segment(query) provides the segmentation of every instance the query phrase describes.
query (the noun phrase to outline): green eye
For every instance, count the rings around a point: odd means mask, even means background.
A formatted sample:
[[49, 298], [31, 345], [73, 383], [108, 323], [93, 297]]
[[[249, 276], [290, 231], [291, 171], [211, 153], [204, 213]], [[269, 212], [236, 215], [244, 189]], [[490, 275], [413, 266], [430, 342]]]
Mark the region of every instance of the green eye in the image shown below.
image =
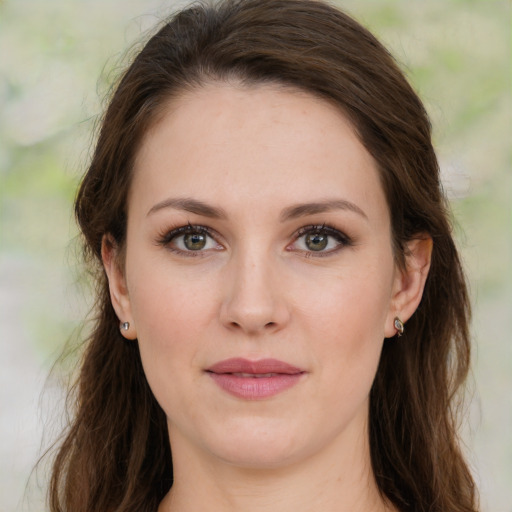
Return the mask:
[[185, 246], [188, 250], [195, 251], [200, 250], [205, 248], [207, 242], [207, 238], [205, 234], [199, 233], [190, 233], [183, 236], [183, 242]]
[[313, 225], [305, 226], [298, 231], [294, 243], [289, 248], [298, 251], [307, 255], [322, 256], [326, 256], [337, 253], [342, 248], [352, 245], [352, 241], [346, 234], [335, 228], [322, 224], [324, 225]]
[[179, 227], [168, 232], [159, 238], [158, 243], [163, 246], [180, 255], [197, 256], [212, 250], [219, 250], [223, 249], [222, 245], [217, 242], [215, 238], [210, 232], [209, 228], [198, 225], [189, 225]]
[[324, 250], [327, 246], [329, 241], [329, 237], [327, 234], [319, 233], [311, 233], [306, 235], [305, 240], [305, 244], [310, 251], [320, 251]]

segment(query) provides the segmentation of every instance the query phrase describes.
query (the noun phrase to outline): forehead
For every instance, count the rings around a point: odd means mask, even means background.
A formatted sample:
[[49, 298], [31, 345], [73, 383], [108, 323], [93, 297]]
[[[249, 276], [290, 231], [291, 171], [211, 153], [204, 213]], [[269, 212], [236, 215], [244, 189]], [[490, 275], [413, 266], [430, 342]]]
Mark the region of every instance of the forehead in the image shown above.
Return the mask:
[[338, 194], [351, 196], [350, 200], [368, 202], [369, 198], [385, 202], [375, 162], [359, 140], [351, 123], [341, 111], [328, 102], [305, 92], [277, 86], [236, 86], [224, 84], [211, 84], [183, 94], [169, 102], [163, 116], [147, 133], [136, 158], [130, 208], [137, 202], [147, 208], [168, 196], [189, 196], [234, 206], [264, 204], [271, 208], [275, 203], [302, 202], [327, 198]]

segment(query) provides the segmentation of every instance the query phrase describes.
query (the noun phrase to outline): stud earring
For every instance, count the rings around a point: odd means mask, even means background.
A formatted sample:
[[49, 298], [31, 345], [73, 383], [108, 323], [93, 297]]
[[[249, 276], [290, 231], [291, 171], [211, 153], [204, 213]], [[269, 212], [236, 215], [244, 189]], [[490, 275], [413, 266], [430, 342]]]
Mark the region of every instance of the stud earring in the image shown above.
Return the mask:
[[404, 332], [404, 323], [397, 317], [395, 317], [394, 320], [394, 326], [397, 332], [398, 333], [396, 333], [398, 337], [402, 336]]
[[121, 324], [121, 330], [124, 331], [128, 331], [130, 327], [130, 323], [129, 322], [125, 322]]

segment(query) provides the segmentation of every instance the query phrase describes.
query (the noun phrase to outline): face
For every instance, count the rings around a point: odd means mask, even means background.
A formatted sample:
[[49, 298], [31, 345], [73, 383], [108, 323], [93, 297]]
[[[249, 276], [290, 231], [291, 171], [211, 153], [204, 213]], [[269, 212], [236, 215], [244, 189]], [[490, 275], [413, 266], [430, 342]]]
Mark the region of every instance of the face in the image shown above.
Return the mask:
[[127, 337], [138, 339], [144, 369], [153, 393], [167, 415], [172, 446], [186, 446], [206, 456], [247, 467], [272, 466], [294, 462], [330, 447], [353, 443], [366, 431], [368, 397], [385, 337], [394, 335], [393, 321], [403, 294], [403, 275], [396, 269], [391, 246], [389, 213], [374, 160], [360, 143], [347, 119], [332, 105], [307, 94], [283, 88], [208, 85], [171, 102], [163, 119], [148, 133], [138, 153], [129, 201], [124, 273], [113, 271], [106, 256], [113, 301], [121, 321], [131, 321]]

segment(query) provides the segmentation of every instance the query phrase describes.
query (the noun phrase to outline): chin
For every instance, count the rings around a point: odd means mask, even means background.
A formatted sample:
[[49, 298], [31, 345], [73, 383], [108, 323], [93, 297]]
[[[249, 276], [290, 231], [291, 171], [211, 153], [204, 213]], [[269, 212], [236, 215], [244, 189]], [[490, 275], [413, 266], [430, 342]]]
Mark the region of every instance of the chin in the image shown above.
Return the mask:
[[276, 469], [286, 466], [300, 458], [294, 450], [282, 449], [272, 447], [264, 446], [260, 443], [249, 444], [244, 446], [236, 446], [231, 449], [223, 451], [217, 455], [224, 462], [230, 465], [245, 469], [263, 470]]
[[298, 436], [290, 425], [274, 425], [253, 425], [248, 429], [244, 429], [241, 425], [228, 427], [228, 435], [225, 431], [219, 433], [216, 440], [211, 438], [210, 448], [211, 452], [226, 463], [243, 468], [254, 469], [270, 469], [288, 465], [301, 458], [307, 451], [307, 441]]

